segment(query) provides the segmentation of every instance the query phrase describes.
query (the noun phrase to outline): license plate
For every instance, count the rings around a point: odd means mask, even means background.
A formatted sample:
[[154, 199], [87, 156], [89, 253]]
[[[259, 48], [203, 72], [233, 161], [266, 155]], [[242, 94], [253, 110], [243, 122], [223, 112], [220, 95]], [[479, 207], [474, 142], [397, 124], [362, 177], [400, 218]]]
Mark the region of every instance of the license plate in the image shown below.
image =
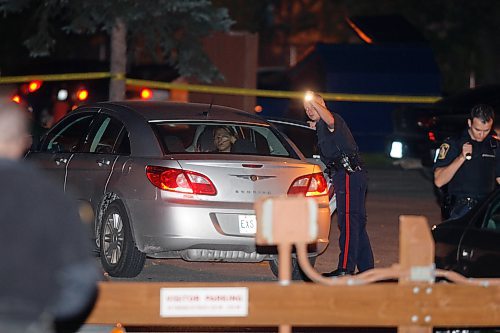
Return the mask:
[[255, 215], [238, 215], [239, 228], [239, 232], [243, 234], [255, 234], [256, 232], [256, 228], [257, 224]]

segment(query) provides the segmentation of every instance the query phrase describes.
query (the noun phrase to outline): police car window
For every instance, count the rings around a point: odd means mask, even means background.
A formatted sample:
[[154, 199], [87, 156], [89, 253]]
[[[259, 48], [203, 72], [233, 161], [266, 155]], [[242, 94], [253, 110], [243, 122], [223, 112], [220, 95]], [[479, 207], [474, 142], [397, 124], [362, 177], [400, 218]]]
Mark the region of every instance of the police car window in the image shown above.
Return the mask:
[[51, 152], [77, 152], [80, 147], [83, 140], [88, 133], [93, 117], [92, 113], [69, 118], [61, 123], [48, 133], [41, 150]]

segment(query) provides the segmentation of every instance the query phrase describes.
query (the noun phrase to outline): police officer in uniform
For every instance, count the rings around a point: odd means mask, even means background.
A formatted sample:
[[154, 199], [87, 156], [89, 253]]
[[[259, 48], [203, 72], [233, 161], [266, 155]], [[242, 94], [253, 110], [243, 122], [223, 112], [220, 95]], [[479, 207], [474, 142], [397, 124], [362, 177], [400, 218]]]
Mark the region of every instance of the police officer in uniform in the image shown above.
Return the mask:
[[494, 111], [491, 106], [480, 104], [472, 107], [468, 121], [468, 128], [456, 137], [447, 138], [440, 147], [438, 155], [434, 165], [434, 183], [439, 189], [447, 185], [447, 196], [444, 201], [444, 218], [456, 219], [464, 215], [470, 210], [482, 199], [490, 193], [500, 181], [500, 158], [497, 158], [499, 144], [496, 136], [490, 133], [494, 120]]
[[347, 125], [340, 115], [328, 110], [323, 99], [319, 95], [308, 92], [304, 102], [304, 107], [307, 115], [311, 120], [310, 124], [316, 128], [321, 159], [327, 167], [332, 179], [337, 202], [338, 226], [340, 231], [339, 240], [340, 253], [337, 269], [323, 275], [328, 277], [355, 274], [356, 267], [360, 273], [374, 267], [374, 260], [370, 241], [366, 229], [366, 217], [365, 200], [367, 188], [367, 175], [361, 163], [357, 145]]

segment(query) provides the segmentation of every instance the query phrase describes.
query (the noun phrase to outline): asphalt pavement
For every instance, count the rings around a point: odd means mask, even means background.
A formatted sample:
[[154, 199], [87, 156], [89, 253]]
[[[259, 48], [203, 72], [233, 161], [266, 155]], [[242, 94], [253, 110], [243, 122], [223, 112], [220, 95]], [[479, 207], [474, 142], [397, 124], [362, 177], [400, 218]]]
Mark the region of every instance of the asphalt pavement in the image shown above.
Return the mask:
[[[440, 222], [440, 209], [435, 196], [433, 184], [428, 177], [428, 173], [420, 169], [405, 170], [395, 166], [379, 168], [368, 168], [368, 192], [366, 201], [368, 222], [367, 227], [374, 254], [376, 267], [387, 267], [399, 261], [399, 215], [424, 215], [428, 220], [430, 226]], [[338, 231], [336, 227], [336, 217], [334, 216], [330, 239], [330, 245], [325, 254], [319, 258], [315, 266], [318, 271], [328, 271], [333, 269], [332, 265], [336, 265], [339, 251], [337, 245]]]

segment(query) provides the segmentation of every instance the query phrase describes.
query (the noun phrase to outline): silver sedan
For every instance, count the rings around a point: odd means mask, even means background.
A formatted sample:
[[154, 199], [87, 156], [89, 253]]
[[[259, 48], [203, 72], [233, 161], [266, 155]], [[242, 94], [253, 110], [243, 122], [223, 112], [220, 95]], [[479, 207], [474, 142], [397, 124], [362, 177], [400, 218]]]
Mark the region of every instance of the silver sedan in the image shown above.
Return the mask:
[[[231, 108], [201, 104], [133, 101], [100, 103], [83, 106], [70, 113], [46, 134], [38, 149], [28, 152], [27, 159], [36, 163], [65, 190], [93, 210], [92, 233], [103, 267], [111, 276], [130, 277], [138, 275], [143, 268], [146, 256], [154, 258], [181, 258], [188, 261], [258, 262], [268, 260], [274, 273], [278, 272], [276, 249], [258, 247], [255, 243], [256, 223], [253, 205], [257, 197], [275, 195], [301, 195], [315, 198], [319, 205], [319, 240], [310, 247], [311, 262], [327, 248], [330, 225], [330, 216], [327, 184], [319, 166], [309, 163], [297, 148], [271, 124], [258, 116]], [[293, 258], [293, 278], [301, 278], [301, 271]]]

